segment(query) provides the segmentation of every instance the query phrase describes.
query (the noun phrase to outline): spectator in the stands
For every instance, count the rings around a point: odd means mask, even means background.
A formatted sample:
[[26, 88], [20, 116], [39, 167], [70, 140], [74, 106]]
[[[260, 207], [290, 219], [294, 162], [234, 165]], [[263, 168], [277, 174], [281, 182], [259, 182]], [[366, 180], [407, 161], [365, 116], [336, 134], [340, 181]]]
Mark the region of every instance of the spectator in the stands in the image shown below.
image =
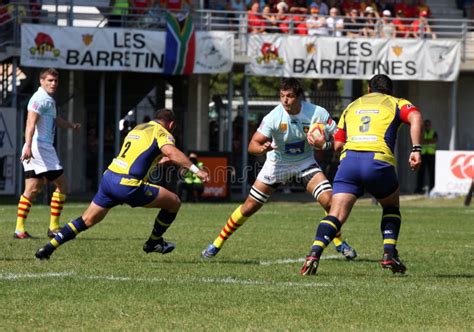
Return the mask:
[[381, 39], [382, 38], [395, 38], [396, 36], [396, 30], [395, 26], [392, 22], [391, 12], [387, 9], [382, 12], [382, 17], [378, 26], [378, 33]]
[[359, 11], [356, 9], [352, 9], [349, 14], [349, 16], [344, 23], [345, 30], [346, 34], [346, 36], [351, 37], [358, 37], [362, 35], [362, 30], [364, 26], [365, 21], [359, 16]]
[[310, 6], [314, 3], [318, 6], [319, 10], [319, 15], [326, 16], [330, 15], [329, 14], [329, 8], [327, 4], [321, 0], [312, 0], [312, 2], [310, 5]]
[[306, 24], [308, 28], [308, 34], [311, 35], [324, 36], [328, 36], [329, 34], [326, 20], [324, 16], [320, 15], [319, 14], [319, 8], [317, 4], [313, 2], [310, 9], [311, 16], [306, 20]]
[[332, 7], [329, 12], [330, 15], [326, 20], [328, 31], [331, 36], [340, 37], [342, 36], [342, 31], [344, 28], [344, 22], [343, 18], [339, 16], [339, 9], [335, 7]]
[[425, 10], [419, 13], [419, 18], [412, 22], [410, 28], [412, 37], [417, 38], [429, 38], [436, 39], [436, 35], [432, 30], [427, 18], [428, 14]]
[[265, 32], [270, 33], [277, 33], [278, 29], [275, 15], [272, 14], [270, 4], [269, 6], [268, 4], [264, 6], [262, 13], [262, 19], [264, 20], [265, 24]]
[[396, 37], [399, 38], [409, 38], [410, 36], [410, 27], [409, 22], [405, 20], [404, 15], [402, 10], [397, 10], [395, 19], [393, 19], [392, 23], [394, 24], [396, 31]]
[[371, 7], [369, 6], [367, 7], [366, 7], [364, 12], [365, 14], [365, 20], [364, 25], [362, 29], [362, 36], [369, 38], [373, 38], [376, 37], [376, 28], [378, 19], [375, 10]]
[[306, 15], [308, 12], [308, 6], [307, 8], [306, 0], [293, 0], [291, 5], [289, 5], [289, 13], [292, 14], [299, 14]]
[[259, 2], [255, 2], [251, 5], [251, 9], [248, 12], [248, 17], [247, 15], [248, 23], [248, 32], [251, 33], [261, 33], [265, 32], [265, 22], [260, 13], [259, 12], [260, 7]]
[[375, 12], [378, 12], [379, 11], [377, 3], [373, 0], [359, 0], [359, 8], [358, 8], [361, 13], [365, 13], [365, 11], [367, 7], [371, 7]]
[[291, 18], [288, 14], [288, 5], [283, 1], [281, 1], [277, 6], [276, 22], [279, 29], [279, 32], [284, 33], [289, 33], [290, 31], [290, 22]]

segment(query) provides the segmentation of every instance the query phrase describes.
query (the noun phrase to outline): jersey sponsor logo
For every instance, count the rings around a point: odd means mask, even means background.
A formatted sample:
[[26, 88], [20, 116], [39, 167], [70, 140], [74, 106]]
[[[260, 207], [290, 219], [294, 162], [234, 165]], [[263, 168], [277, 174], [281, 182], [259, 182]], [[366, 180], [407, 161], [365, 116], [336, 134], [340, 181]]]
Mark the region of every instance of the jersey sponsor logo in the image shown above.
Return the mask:
[[113, 163], [119, 167], [122, 168], [128, 168], [128, 163], [124, 161], [116, 159], [117, 158], [114, 158]]
[[301, 154], [304, 152], [305, 141], [300, 141], [298, 142], [285, 144], [285, 153], [290, 155], [294, 155]]
[[281, 123], [280, 126], [280, 131], [282, 132], [286, 132], [288, 128], [288, 124], [286, 123]]
[[349, 139], [349, 141], [356, 142], [372, 142], [377, 141], [377, 136], [373, 135], [361, 135], [359, 136], [351, 136]]
[[381, 112], [378, 110], [358, 110], [354, 113], [359, 114], [377, 114]]

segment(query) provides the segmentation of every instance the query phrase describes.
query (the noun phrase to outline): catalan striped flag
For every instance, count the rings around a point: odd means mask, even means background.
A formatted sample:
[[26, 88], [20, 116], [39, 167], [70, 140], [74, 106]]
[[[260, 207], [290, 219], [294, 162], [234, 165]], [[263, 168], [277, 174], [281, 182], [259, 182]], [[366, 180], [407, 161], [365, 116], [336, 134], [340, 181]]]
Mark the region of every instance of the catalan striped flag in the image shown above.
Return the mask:
[[166, 15], [167, 17], [167, 23], [165, 57], [164, 73], [170, 75], [189, 75], [193, 73], [195, 57], [195, 31], [191, 16], [189, 14], [181, 18], [175, 16], [168, 12]]

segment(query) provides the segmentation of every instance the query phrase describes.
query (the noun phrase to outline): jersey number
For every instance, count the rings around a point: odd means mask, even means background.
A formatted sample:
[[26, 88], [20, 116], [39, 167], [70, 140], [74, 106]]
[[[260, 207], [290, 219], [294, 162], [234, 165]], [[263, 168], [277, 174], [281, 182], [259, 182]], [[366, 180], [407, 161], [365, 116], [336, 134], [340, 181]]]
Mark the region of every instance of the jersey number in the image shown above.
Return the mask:
[[370, 116], [363, 116], [361, 119], [361, 125], [359, 127], [359, 131], [362, 132], [368, 132], [370, 130], [370, 126], [371, 118]]
[[130, 148], [131, 146], [131, 142], [129, 141], [130, 142], [126, 142], [124, 146], [124, 150], [120, 157], [122, 158], [126, 158], [126, 154]]

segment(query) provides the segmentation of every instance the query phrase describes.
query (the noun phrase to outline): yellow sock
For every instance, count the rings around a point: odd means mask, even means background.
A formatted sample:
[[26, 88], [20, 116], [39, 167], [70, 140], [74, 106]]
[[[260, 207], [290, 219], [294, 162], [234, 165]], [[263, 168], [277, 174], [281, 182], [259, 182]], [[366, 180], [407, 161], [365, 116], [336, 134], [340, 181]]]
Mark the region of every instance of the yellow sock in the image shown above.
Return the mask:
[[21, 194], [20, 199], [18, 204], [17, 219], [15, 232], [17, 233], [21, 233], [25, 232], [25, 221], [27, 218], [31, 208], [32, 204], [32, 203], [26, 196], [22, 195]]
[[54, 192], [51, 199], [51, 205], [50, 203], [51, 209], [50, 224], [49, 229], [51, 230], [55, 230], [59, 228], [60, 228], [59, 223], [60, 218], [63, 207], [65, 203], [66, 197], [66, 195], [59, 192]]
[[241, 205], [236, 209], [235, 209], [231, 216], [228, 220], [226, 224], [222, 229], [218, 237], [214, 240], [213, 244], [218, 248], [221, 248], [226, 240], [241, 226], [245, 223], [248, 218], [244, 216], [241, 212]]
[[334, 238], [333, 241], [333, 242], [336, 247], [341, 245], [343, 241], [342, 238], [342, 236], [338, 236]]

